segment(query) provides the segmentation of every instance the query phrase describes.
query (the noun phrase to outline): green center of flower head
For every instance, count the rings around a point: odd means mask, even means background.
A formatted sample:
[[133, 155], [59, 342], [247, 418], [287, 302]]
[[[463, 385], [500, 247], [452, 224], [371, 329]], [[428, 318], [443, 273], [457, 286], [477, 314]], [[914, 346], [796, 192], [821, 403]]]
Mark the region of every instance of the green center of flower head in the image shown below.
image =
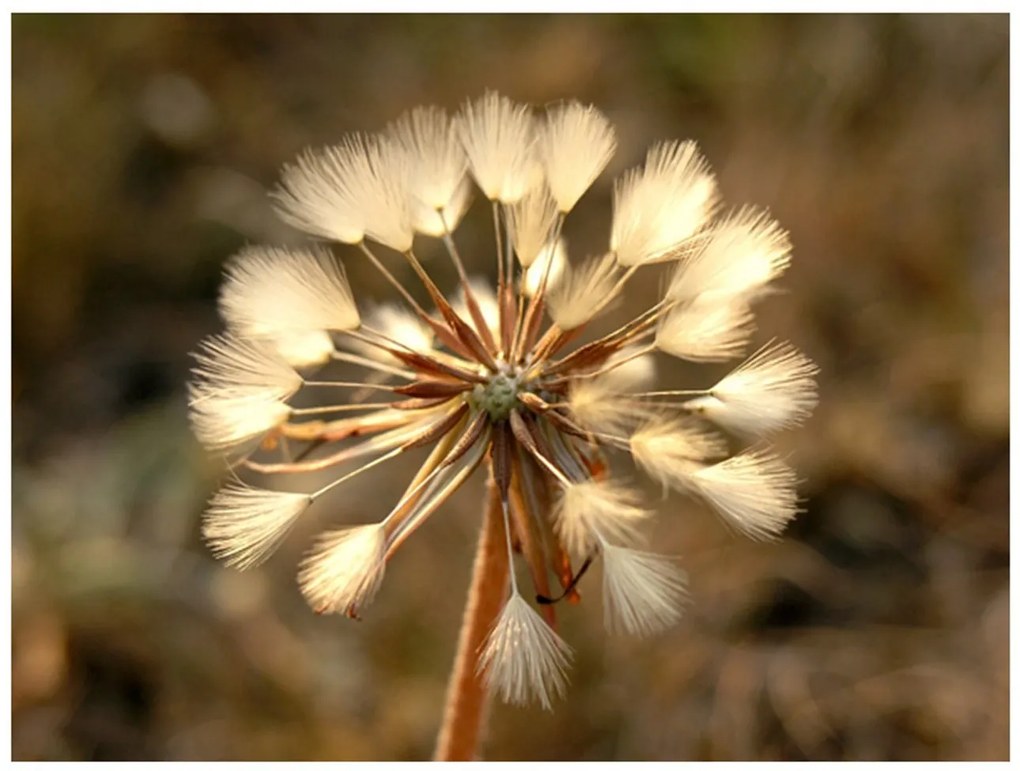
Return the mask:
[[472, 392], [471, 399], [475, 406], [487, 412], [493, 421], [501, 421], [506, 419], [517, 404], [517, 396], [520, 389], [520, 376], [515, 373], [497, 373], [492, 376], [488, 383], [476, 385]]

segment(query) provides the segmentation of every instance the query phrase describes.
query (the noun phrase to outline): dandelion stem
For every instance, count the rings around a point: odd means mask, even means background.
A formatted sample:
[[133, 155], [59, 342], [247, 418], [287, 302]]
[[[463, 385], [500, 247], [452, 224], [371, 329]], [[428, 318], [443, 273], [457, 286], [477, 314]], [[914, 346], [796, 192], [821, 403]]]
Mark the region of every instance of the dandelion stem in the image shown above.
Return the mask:
[[447, 692], [446, 704], [434, 755], [436, 761], [467, 761], [476, 759], [487, 713], [488, 690], [478, 668], [479, 658], [485, 639], [504, 605], [508, 570], [507, 556], [503, 547], [504, 529], [498, 486], [489, 476], [485, 520], [476, 553], [471, 583], [459, 638], [457, 652]]

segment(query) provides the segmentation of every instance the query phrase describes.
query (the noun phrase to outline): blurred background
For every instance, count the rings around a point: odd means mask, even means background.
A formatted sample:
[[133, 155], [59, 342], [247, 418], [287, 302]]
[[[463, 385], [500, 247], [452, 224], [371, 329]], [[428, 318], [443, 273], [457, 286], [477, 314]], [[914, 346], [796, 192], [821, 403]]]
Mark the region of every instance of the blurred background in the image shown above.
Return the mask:
[[[432, 752], [479, 522], [480, 478], [429, 521], [392, 564], [381, 594], [362, 623], [311, 614], [294, 584], [295, 565], [315, 533], [330, 523], [375, 521], [412, 463], [363, 477], [307, 513], [279, 552], [260, 569], [240, 574], [216, 562], [200, 542], [200, 515], [223, 470], [191, 437], [185, 415], [191, 349], [220, 327], [214, 304], [224, 260], [246, 243], [302, 241], [273, 215], [266, 195], [281, 167], [306, 146], [334, 142], [349, 130], [375, 130], [417, 103], [456, 108], [488, 87], [536, 105], [571, 97], [597, 104], [618, 127], [620, 150], [566, 226], [573, 258], [604, 248], [609, 228], [611, 181], [659, 139], [694, 138], [715, 167], [726, 202], [766, 205], [792, 233], [795, 259], [779, 294], [760, 306], [758, 339], [789, 338], [821, 364], [821, 404], [811, 421], [778, 441], [803, 479], [804, 510], [781, 543], [755, 544], [735, 537], [699, 505], [674, 495], [662, 502], [656, 537], [660, 550], [683, 555], [693, 603], [682, 625], [650, 641], [603, 634], [599, 580], [582, 583], [585, 601], [562, 609], [562, 634], [577, 650], [568, 694], [552, 713], [496, 705], [483, 755], [490, 759], [1005, 759], [1008, 755], [1008, 26], [1007, 16], [17, 16], [13, 17], [13, 755], [19, 759], [424, 759]], [[476, 272], [492, 271], [486, 208], [477, 202], [459, 236]], [[362, 303], [392, 298], [358, 255], [338, 248]], [[714, 372], [662, 360], [659, 373], [672, 383], [708, 385]], [[654, 292], [661, 276], [650, 269], [629, 289]], [[450, 286], [449, 263], [434, 261], [436, 277]]]

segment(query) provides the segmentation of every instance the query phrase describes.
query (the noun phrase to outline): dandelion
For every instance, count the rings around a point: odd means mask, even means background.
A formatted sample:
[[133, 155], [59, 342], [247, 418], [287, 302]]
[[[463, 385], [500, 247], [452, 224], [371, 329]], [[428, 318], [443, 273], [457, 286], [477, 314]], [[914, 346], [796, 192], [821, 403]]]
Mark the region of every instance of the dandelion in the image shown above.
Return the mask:
[[[788, 344], [772, 342], [712, 386], [652, 391], [660, 354], [696, 361], [721, 361], [741, 356], [753, 332], [753, 308], [790, 263], [787, 233], [765, 212], [745, 208], [717, 217], [720, 201], [714, 176], [693, 142], [661, 142], [616, 184], [609, 248], [582, 261], [570, 260], [562, 234], [564, 221], [607, 164], [617, 145], [612, 125], [596, 108], [572, 102], [551, 107], [544, 116], [491, 92], [451, 116], [437, 107], [416, 108], [378, 135], [353, 135], [286, 165], [274, 196], [281, 216], [310, 235], [348, 245], [394, 287], [399, 303], [359, 309], [343, 268], [329, 247], [247, 247], [229, 263], [219, 306], [229, 331], [202, 344], [191, 390], [191, 417], [198, 439], [233, 463], [236, 474], [309, 475], [330, 480], [306, 493], [265, 490], [234, 480], [212, 498], [202, 529], [214, 553], [241, 569], [266, 559], [309, 506], [342, 483], [421, 446], [431, 450], [388, 511], [360, 508], [359, 520], [318, 537], [297, 570], [300, 590], [316, 612], [361, 616], [384, 588], [386, 569], [416, 531], [482, 466], [490, 489], [438, 758], [472, 757], [488, 689], [514, 705], [535, 702], [548, 709], [565, 688], [572, 650], [556, 631], [558, 600], [580, 601], [578, 587], [590, 566], [601, 562], [605, 628], [645, 636], [679, 621], [686, 601], [685, 577], [674, 558], [648, 551], [643, 531], [653, 512], [610, 463], [621, 454], [663, 487], [709, 503], [730, 527], [755, 539], [776, 537], [797, 512], [795, 473], [763, 445], [740, 449], [741, 438], [762, 437], [805, 420], [816, 402], [815, 365]], [[472, 179], [492, 207], [495, 281], [468, 276], [455, 234], [471, 202]], [[454, 287], [440, 288], [415, 253], [415, 238], [441, 239], [458, 279]], [[641, 306], [625, 293], [635, 271], [664, 263], [670, 273], [661, 298]], [[585, 341], [588, 326], [614, 307], [627, 313], [623, 325]], [[400, 276], [402, 262], [430, 300], [422, 305]], [[349, 381], [334, 378], [335, 361], [362, 373]]]

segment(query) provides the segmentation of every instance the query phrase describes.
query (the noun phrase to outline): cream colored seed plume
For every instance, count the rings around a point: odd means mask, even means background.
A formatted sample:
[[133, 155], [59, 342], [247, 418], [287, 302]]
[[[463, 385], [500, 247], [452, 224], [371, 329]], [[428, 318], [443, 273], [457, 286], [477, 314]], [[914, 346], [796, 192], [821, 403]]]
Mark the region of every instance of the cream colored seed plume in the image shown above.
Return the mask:
[[321, 613], [343, 613], [356, 612], [372, 600], [380, 587], [385, 571], [386, 536], [382, 525], [375, 524], [348, 528], [323, 534], [300, 566], [298, 581], [301, 591], [312, 608]]
[[686, 597], [686, 576], [671, 559], [655, 554], [604, 543], [602, 547], [603, 561], [603, 584], [605, 624], [610, 633], [626, 633], [645, 636], [660, 632], [676, 624], [682, 616]]
[[571, 649], [545, 622], [515, 590], [508, 600], [486, 641], [478, 665], [489, 687], [496, 691], [504, 701], [522, 706], [535, 699], [547, 710], [552, 710], [552, 697], [561, 697], [566, 687], [565, 670], [571, 659]]
[[582, 427], [592, 431], [611, 434], [626, 431], [635, 423], [647, 415], [640, 402], [626, 397], [625, 388], [621, 388], [611, 372], [606, 376], [577, 379], [570, 384], [567, 400], [572, 417]]
[[550, 291], [557, 286], [568, 263], [565, 243], [565, 239], [559, 238], [553, 247], [547, 246], [540, 251], [532, 264], [524, 272], [522, 286], [525, 296], [532, 297], [537, 293], [548, 263], [552, 261], [548, 268], [548, 275], [546, 279], [546, 288]]
[[368, 236], [398, 251], [406, 251], [413, 242], [410, 195], [407, 189], [406, 156], [388, 139], [374, 135], [350, 135], [336, 146], [317, 151], [306, 151], [295, 164], [284, 167], [280, 187], [272, 194], [277, 199], [281, 216], [293, 225], [312, 234], [351, 244], [359, 243]]
[[554, 526], [558, 537], [571, 554], [581, 557], [590, 555], [600, 539], [633, 543], [638, 539], [637, 527], [649, 517], [651, 512], [637, 505], [636, 496], [633, 491], [618, 484], [603, 480], [590, 479], [565, 485], [553, 514]]
[[412, 195], [428, 208], [434, 211], [447, 209], [460, 189], [467, 170], [467, 160], [450, 118], [443, 109], [430, 106], [416, 107], [403, 115], [389, 127], [389, 134], [406, 153], [408, 160], [408, 188]]
[[557, 213], [554, 202], [544, 185], [533, 189], [517, 202], [508, 208], [508, 213], [511, 239], [520, 264], [526, 269], [533, 264], [542, 250], [548, 246], [557, 217]]
[[414, 206], [412, 216], [415, 231], [425, 235], [438, 238], [455, 231], [471, 203], [472, 199], [472, 186], [470, 180], [466, 176], [460, 186], [456, 189], [447, 205], [441, 212], [418, 202]]
[[320, 248], [292, 249], [273, 247], [247, 247], [226, 266], [226, 278], [219, 297], [220, 311], [231, 330], [255, 338], [277, 339], [287, 335], [356, 329], [360, 324], [360, 317], [344, 270], [328, 250]]
[[729, 430], [746, 435], [762, 436], [799, 423], [807, 418], [817, 403], [816, 376], [818, 369], [814, 363], [788, 343], [769, 343], [710, 389], [710, 395], [687, 402], [689, 407], [697, 410], [717, 424]]
[[709, 295], [715, 295], [753, 299], [756, 293], [784, 272], [790, 263], [790, 244], [787, 232], [765, 213], [749, 208], [744, 208], [733, 214], [712, 230], [700, 251], [690, 259], [681, 263], [667, 292], [668, 299], [681, 301]]
[[323, 330], [309, 330], [307, 331], [284, 332], [274, 336], [270, 341], [275, 350], [287, 363], [296, 368], [303, 368], [323, 364], [329, 360], [335, 350], [331, 335]]
[[[399, 305], [387, 304], [376, 307], [367, 313], [367, 325], [392, 340], [416, 352], [427, 353], [433, 348], [433, 331], [412, 312]], [[345, 341], [346, 346], [369, 358], [379, 361], [390, 362], [398, 361], [396, 357], [380, 347], [357, 339], [352, 338]]]
[[631, 435], [629, 444], [632, 457], [649, 475], [667, 487], [683, 487], [684, 482], [693, 471], [697, 470], [705, 459], [723, 457], [728, 451], [723, 438], [706, 430], [693, 421], [667, 420], [660, 419], [643, 426]]
[[595, 108], [573, 101], [549, 109], [538, 134], [537, 151], [544, 167], [547, 183], [560, 213], [566, 213], [571, 210], [609, 162], [616, 148], [615, 130], [602, 113]]
[[608, 358], [603, 368], [604, 372], [596, 378], [618, 393], [630, 392], [648, 387], [655, 381], [656, 369], [654, 357], [650, 354], [635, 356], [637, 346], [626, 346]]
[[717, 198], [715, 180], [693, 142], [662, 142], [650, 148], [644, 168], [628, 170], [614, 188], [614, 208], [610, 246], [621, 266], [632, 266], [677, 256], [674, 252], [680, 244], [700, 231], [712, 216]]
[[716, 464], [703, 467], [689, 476], [689, 483], [722, 514], [726, 521], [746, 535], [758, 541], [777, 537], [797, 513], [796, 478], [793, 470], [777, 458], [763, 450], [750, 450]]
[[270, 555], [301, 513], [307, 509], [311, 501], [309, 495], [258, 489], [239, 483], [232, 483], [218, 492], [210, 502], [203, 524], [203, 534], [214, 554], [241, 570], [257, 565]]
[[290, 415], [290, 408], [278, 397], [266, 392], [254, 392], [246, 394], [230, 393], [206, 384], [192, 384], [189, 388], [189, 417], [193, 431], [200, 442], [211, 452], [223, 453], [230, 457], [241, 456], [247, 453], [255, 442], [268, 432], [284, 423]]
[[285, 400], [298, 390], [303, 382], [301, 376], [280, 356], [266, 344], [241, 339], [230, 334], [207, 337], [200, 345], [200, 350], [193, 355], [199, 365], [193, 370], [202, 393], [233, 397], [262, 396]]
[[614, 259], [610, 253], [597, 258], [587, 260], [584, 264], [576, 268], [566, 267], [559, 283], [548, 295], [548, 312], [558, 326], [563, 330], [569, 330], [586, 323], [605, 308], [608, 302], [618, 291], [618, 277]]
[[739, 356], [744, 350], [754, 328], [753, 314], [746, 303], [725, 298], [720, 299], [708, 297], [697, 299], [676, 308], [667, 315], [657, 330], [655, 342], [658, 349], [677, 357], [693, 361], [720, 361]]
[[534, 120], [530, 108], [489, 91], [477, 101], [466, 103], [454, 122], [467, 156], [471, 173], [487, 198], [504, 203], [515, 203], [540, 180], [535, 173], [541, 169], [533, 153], [534, 135]]

